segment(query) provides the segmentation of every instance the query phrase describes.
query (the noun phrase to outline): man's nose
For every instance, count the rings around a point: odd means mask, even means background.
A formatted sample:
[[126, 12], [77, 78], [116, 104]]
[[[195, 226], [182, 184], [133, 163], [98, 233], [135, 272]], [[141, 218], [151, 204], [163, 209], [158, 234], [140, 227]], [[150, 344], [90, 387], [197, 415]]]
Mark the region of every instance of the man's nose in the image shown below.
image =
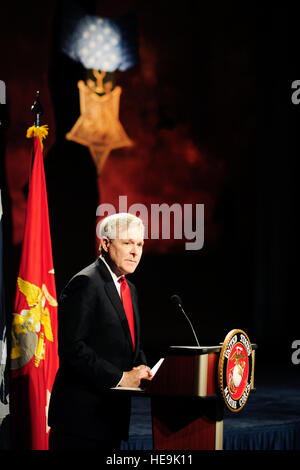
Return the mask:
[[137, 246], [134, 244], [131, 245], [131, 249], [130, 251], [132, 255], [136, 256], [137, 254]]

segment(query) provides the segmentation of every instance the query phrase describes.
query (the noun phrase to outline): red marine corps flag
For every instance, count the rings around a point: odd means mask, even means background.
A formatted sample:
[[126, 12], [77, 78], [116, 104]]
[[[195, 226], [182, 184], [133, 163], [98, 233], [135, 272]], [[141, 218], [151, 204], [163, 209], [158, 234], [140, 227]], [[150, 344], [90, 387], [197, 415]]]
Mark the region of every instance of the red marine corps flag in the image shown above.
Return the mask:
[[57, 339], [57, 305], [48, 211], [48, 207], [42, 149], [42, 140], [47, 134], [47, 126], [32, 126], [27, 133], [27, 137], [33, 137], [34, 155], [33, 167], [30, 176], [25, 228], [19, 272], [17, 280], [15, 303], [12, 325], [11, 368], [11, 385], [10, 404], [11, 412], [12, 444], [15, 449], [38, 450], [48, 450], [47, 410], [53, 383], [58, 366]]

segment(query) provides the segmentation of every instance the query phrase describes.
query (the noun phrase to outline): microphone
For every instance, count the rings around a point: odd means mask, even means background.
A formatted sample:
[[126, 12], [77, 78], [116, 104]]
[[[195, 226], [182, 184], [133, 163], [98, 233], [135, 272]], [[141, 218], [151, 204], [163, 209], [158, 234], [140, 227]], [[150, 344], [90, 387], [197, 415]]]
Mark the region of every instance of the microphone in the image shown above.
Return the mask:
[[187, 319], [189, 323], [196, 341], [198, 347], [200, 347], [200, 345], [197, 337], [191, 322], [184, 310], [182, 306], [182, 303], [181, 298], [177, 295], [172, 295], [170, 299], [172, 303], [174, 303], [181, 311], [184, 315], [186, 319]]

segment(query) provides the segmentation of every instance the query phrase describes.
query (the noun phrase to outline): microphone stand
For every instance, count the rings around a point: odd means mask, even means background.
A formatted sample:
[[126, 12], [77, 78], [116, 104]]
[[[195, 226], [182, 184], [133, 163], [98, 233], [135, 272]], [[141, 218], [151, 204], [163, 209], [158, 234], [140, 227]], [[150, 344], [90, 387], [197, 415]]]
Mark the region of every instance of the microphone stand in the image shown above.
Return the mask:
[[198, 347], [200, 347], [200, 345], [197, 337], [192, 324], [190, 320], [184, 310], [181, 304], [181, 301], [178, 296], [173, 296], [172, 300], [176, 302], [181, 311], [182, 312], [189, 323], [196, 341]]

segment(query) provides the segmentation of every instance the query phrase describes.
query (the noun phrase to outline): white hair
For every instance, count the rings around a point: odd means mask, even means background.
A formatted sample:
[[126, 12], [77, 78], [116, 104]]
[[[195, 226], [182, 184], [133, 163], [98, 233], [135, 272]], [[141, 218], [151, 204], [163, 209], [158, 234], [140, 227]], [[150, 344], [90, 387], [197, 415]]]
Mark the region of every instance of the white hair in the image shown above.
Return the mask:
[[[111, 240], [115, 239], [118, 232], [118, 238], [121, 238], [120, 235], [122, 232], [137, 228], [142, 229], [144, 234], [144, 225], [142, 220], [138, 217], [134, 215], [127, 213], [117, 213], [112, 215], [108, 216], [101, 221], [100, 226], [100, 239], [107, 238]], [[101, 243], [100, 245], [100, 251], [101, 249]]]

